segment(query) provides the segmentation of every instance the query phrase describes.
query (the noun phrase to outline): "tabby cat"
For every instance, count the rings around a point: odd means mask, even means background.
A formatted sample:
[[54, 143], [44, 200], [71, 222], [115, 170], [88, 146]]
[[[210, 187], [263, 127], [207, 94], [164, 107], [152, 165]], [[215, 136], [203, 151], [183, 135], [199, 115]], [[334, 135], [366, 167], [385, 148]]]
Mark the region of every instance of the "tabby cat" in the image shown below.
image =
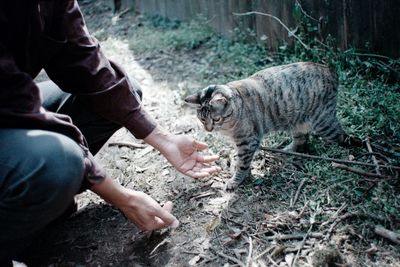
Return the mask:
[[234, 176], [227, 182], [226, 190], [232, 190], [242, 183], [250, 173], [250, 166], [255, 152], [259, 146], [264, 134], [274, 131], [288, 131], [292, 137], [292, 143], [286, 147], [287, 150], [298, 151], [305, 148], [307, 139], [307, 133], [312, 130], [326, 141], [343, 144], [346, 136], [336, 116], [336, 99], [338, 84], [337, 75], [328, 66], [307, 62], [301, 62], [292, 64], [266, 68], [245, 79], [231, 82], [224, 85], [210, 85], [202, 90], [186, 98], [185, 102], [195, 104], [197, 108], [197, 115], [207, 131], [217, 131], [232, 138], [237, 148], [237, 156]]

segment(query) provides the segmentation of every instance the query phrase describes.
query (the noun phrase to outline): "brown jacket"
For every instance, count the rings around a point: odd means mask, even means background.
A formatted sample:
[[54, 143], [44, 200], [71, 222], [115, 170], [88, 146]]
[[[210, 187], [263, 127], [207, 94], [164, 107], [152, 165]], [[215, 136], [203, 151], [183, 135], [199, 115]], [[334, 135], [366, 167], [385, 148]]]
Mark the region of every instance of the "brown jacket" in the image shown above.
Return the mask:
[[154, 128], [156, 124], [142, 107], [140, 101], [132, 91], [132, 86], [123, 70], [103, 55], [96, 40], [91, 37], [87, 29], [76, 0], [55, 0], [51, 1], [27, 0], [1, 0], [0, 5], [0, 127], [7, 128], [18, 128], [41, 129], [53, 131], [67, 135], [79, 143], [85, 152], [86, 158], [86, 176], [90, 183], [101, 181], [105, 174], [103, 170], [96, 163], [87, 148], [85, 140], [78, 128], [74, 126], [68, 116], [52, 113], [44, 110], [41, 106], [41, 101], [39, 91], [32, 79], [44, 68], [51, 79], [64, 91], [81, 96], [86, 100], [87, 106], [104, 117], [126, 127], [138, 138], [145, 138]]

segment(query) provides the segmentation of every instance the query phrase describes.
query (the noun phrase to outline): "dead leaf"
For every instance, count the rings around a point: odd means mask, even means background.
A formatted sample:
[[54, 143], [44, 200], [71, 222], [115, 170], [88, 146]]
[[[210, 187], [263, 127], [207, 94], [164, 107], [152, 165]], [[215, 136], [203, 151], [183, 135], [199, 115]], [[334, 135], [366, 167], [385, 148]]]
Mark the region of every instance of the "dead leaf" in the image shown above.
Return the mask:
[[268, 214], [264, 214], [264, 219], [267, 221], [272, 221], [274, 219], [274, 215]]
[[201, 259], [202, 258], [198, 255], [195, 256], [188, 262], [189, 266], [195, 266]]
[[287, 266], [292, 266], [292, 265], [294, 258], [294, 253], [289, 253], [291, 254], [286, 254], [285, 257], [285, 262], [289, 265]]
[[237, 239], [241, 235], [243, 231], [237, 228], [231, 228], [229, 233], [228, 234], [229, 237], [233, 239]]
[[142, 173], [147, 170], [151, 168], [149, 167], [142, 168], [138, 166], [137, 167], [136, 165], [135, 170], [137, 173]]
[[206, 230], [209, 234], [210, 233], [214, 230], [215, 230], [218, 225], [219, 225], [221, 221], [221, 217], [219, 216], [215, 216], [217, 217], [214, 217], [212, 221], [206, 226]]
[[135, 155], [135, 157], [136, 159], [141, 158], [143, 157], [154, 149], [152, 146], [149, 146], [145, 148], [141, 151]]

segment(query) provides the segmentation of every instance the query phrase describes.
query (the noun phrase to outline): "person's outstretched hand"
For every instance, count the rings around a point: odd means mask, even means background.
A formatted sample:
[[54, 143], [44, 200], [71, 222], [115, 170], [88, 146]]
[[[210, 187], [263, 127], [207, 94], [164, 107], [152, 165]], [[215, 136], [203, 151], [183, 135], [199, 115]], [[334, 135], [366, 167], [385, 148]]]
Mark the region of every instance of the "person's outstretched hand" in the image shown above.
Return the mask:
[[123, 212], [125, 216], [141, 230], [146, 231], [150, 231], [168, 227], [176, 228], [179, 224], [179, 222], [171, 213], [173, 205], [170, 201], [166, 202], [164, 206], [162, 207], [152, 198], [148, 195], [142, 192], [129, 189], [123, 187], [110, 178], [107, 178], [100, 183], [92, 186], [91, 190], [108, 202]]
[[217, 155], [202, 155], [200, 152], [208, 148], [207, 144], [200, 142], [189, 136], [185, 135], [177, 135], [171, 134], [157, 127], [149, 136], [144, 139], [146, 143], [151, 145], [160, 151], [173, 166], [180, 172], [194, 178], [200, 178], [208, 176], [214, 173], [218, 173], [221, 169], [217, 166], [212, 166], [208, 164], [215, 161], [220, 157]]

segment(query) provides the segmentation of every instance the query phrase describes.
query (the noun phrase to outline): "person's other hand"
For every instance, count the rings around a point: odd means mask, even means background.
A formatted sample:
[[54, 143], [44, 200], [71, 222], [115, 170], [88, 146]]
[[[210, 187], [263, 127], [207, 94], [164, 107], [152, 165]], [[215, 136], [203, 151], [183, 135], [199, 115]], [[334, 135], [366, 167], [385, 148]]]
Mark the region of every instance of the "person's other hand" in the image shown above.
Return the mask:
[[179, 222], [171, 213], [173, 205], [170, 201], [164, 204], [163, 208], [152, 198], [148, 195], [142, 192], [130, 190], [128, 200], [120, 205], [119, 204], [119, 208], [129, 220], [133, 222], [138, 228], [144, 231], [148, 231], [155, 230], [171, 226], [169, 227], [175, 228], [179, 226]]
[[106, 201], [122, 211], [127, 218], [135, 224], [140, 230], [148, 231], [160, 229], [166, 227], [171, 227], [175, 228], [179, 226], [179, 222], [171, 213], [173, 205], [169, 200], [162, 208], [152, 197], [142, 192], [125, 188], [109, 177], [106, 177], [102, 182], [93, 185], [90, 189], [101, 197]]

